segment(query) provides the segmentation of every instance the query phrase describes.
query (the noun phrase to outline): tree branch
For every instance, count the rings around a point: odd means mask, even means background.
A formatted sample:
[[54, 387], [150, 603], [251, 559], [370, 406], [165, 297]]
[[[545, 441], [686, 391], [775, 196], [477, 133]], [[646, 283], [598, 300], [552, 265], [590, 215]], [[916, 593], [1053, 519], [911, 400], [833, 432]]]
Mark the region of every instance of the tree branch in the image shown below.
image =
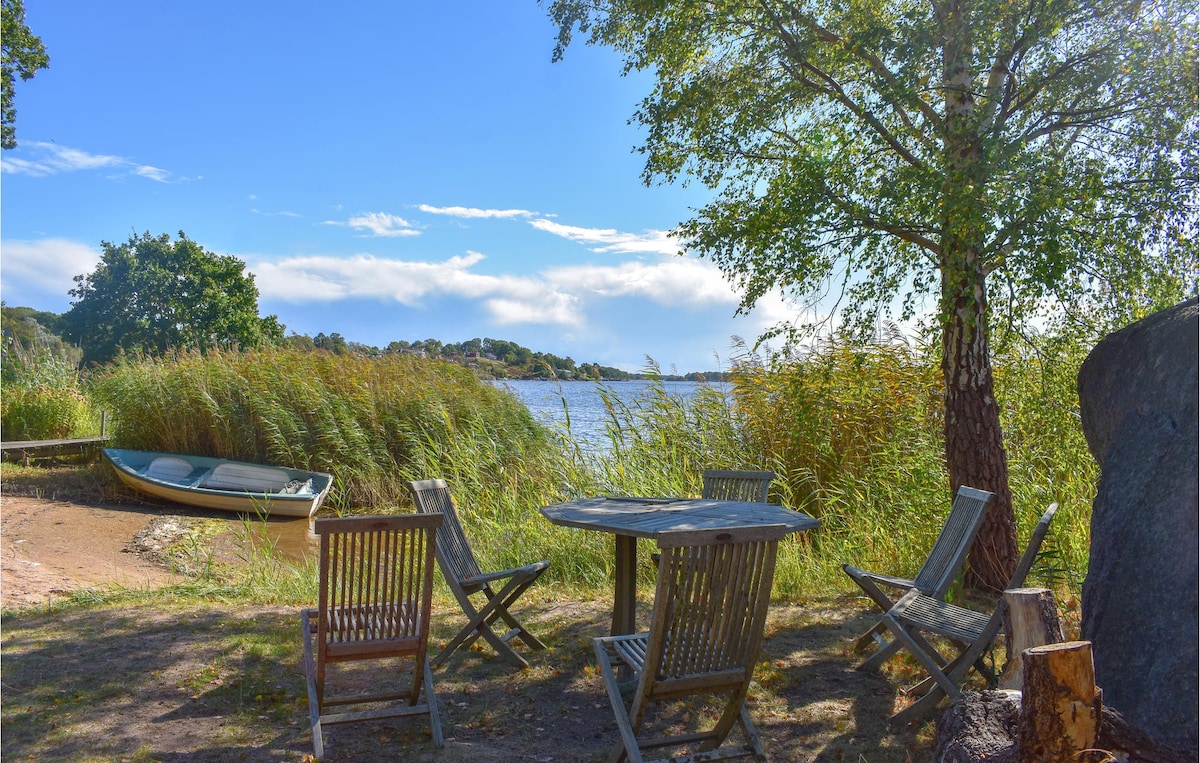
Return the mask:
[[[811, 61], [803, 52], [803, 45], [786, 27], [778, 16], [773, 13], [766, 0], [759, 0], [759, 5], [772, 23], [787, 53], [794, 63], [817, 78], [823, 85], [815, 83], [801, 75], [797, 77], [799, 83], [833, 98], [866, 124], [907, 163], [919, 169], [927, 169], [926, 163], [906, 148], [894, 134], [868, 109], [862, 106], [849, 96], [838, 81]], [[842, 38], [811, 20], [802, 18], [797, 10], [792, 8], [793, 21], [811, 30], [820, 41], [836, 44], [867, 63], [874, 72], [893, 85], [895, 80], [877, 58], [847, 46]], [[911, 127], [913, 122], [900, 103], [876, 88], [874, 92], [878, 93], [896, 112], [906, 126]], [[940, 131], [941, 121], [934, 110], [918, 98], [919, 107]], [[919, 131], [914, 132], [926, 148], [933, 148]], [[878, 68], [872, 64], [872, 60], [878, 64]]]

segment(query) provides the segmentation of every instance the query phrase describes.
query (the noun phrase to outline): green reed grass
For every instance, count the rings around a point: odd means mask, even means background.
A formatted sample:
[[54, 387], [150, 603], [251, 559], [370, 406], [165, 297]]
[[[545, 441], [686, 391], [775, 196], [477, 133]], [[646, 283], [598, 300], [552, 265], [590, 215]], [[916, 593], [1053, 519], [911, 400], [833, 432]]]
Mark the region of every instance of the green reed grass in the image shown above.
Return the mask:
[[81, 380], [78, 370], [61, 349], [28, 347], [19, 342], [9, 340], [5, 347], [5, 357], [0, 372], [0, 422], [3, 439], [7, 441], [37, 440], [100, 435], [100, 416], [81, 389]]
[[[336, 484], [324, 511], [342, 514], [413, 510], [403, 482], [439, 476], [447, 480], [483, 568], [508, 568], [548, 558], [546, 583], [607, 589], [614, 574], [611, 536], [549, 525], [537, 510], [542, 505], [592, 494], [699, 495], [701, 471], [708, 468], [772, 469], [777, 474], [770, 498], [820, 518], [822, 529], [789, 537], [781, 549], [775, 592], [787, 598], [854, 589], [839, 567], [843, 563], [898, 573], [914, 573], [939, 530], [951, 502], [941, 446], [941, 387], [936, 354], [928, 348], [831, 340], [803, 356], [766, 360], [748, 354], [736, 364], [733, 384], [708, 386], [692, 397], [671, 394], [652, 366], [652, 383], [644, 397], [630, 402], [602, 384], [597, 388], [608, 410], [604, 448], [586, 447], [567, 427], [544, 429], [510, 393], [483, 382], [462, 366], [404, 356], [374, 358], [281, 350], [241, 353], [186, 354], [159, 360], [123, 360], [96, 376], [90, 389], [95, 404], [113, 412], [112, 432], [118, 445], [141, 449], [195, 453], [330, 471]], [[1076, 590], [1086, 570], [1091, 503], [1097, 472], [1081, 435], [1073, 381], [1083, 348], [1051, 341], [1003, 351], [995, 362], [1021, 545], [1049, 501], [1062, 504], [1034, 579]], [[241, 579], [208, 581], [209, 590], [271, 602], [310, 601], [316, 576], [310, 562], [287, 563], [248, 525]], [[654, 574], [647, 563], [639, 571], [647, 584]]]
[[[692, 398], [672, 397], [659, 382], [644, 399], [628, 403], [608, 395], [610, 449], [592, 465], [602, 488], [620, 493], [649, 495], [698, 494], [700, 472], [706, 468], [771, 469], [777, 473], [770, 498], [821, 519], [821, 530], [789, 537], [782, 546], [775, 591], [785, 597], [832, 590], [854, 590], [841, 569], [842, 563], [901, 574], [915, 574], [940, 530], [951, 501], [942, 448], [942, 392], [938, 359], [932, 348], [899, 344], [861, 344], [835, 338], [800, 356], [765, 361], [749, 354], [738, 363], [730, 390], [715, 387]], [[1074, 379], [1085, 352], [1082, 345], [1051, 337], [1020, 347], [1011, 347], [996, 358], [997, 392], [1002, 408], [1020, 546], [1049, 503], [1057, 501], [1061, 507], [1032, 580], [1077, 590], [1086, 572], [1091, 503], [1099, 473], [1082, 437]]]

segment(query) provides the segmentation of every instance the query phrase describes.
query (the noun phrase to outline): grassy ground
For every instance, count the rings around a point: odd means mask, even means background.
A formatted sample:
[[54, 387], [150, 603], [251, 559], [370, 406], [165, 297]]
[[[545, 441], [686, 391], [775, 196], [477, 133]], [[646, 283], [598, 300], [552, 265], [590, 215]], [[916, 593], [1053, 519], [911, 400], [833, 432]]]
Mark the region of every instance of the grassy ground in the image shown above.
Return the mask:
[[[311, 756], [298, 609], [134, 596], [131, 600], [10, 614], [3, 619], [3, 735], [5, 760], [138, 761], [301, 761]], [[550, 648], [526, 653], [532, 665], [516, 671], [480, 647], [456, 655], [434, 673], [446, 744], [440, 751], [429, 743], [427, 725], [419, 719], [333, 727], [327, 734], [326, 760], [498, 761], [601, 761], [618, 737], [589, 639], [606, 631], [611, 603], [605, 596], [540, 590], [519, 611]], [[776, 761], [909, 761], [929, 758], [933, 725], [894, 734], [885, 720], [904, 699], [896, 691], [911, 669], [901, 660], [885, 674], [856, 672], [849, 642], [872, 621], [860, 599], [840, 598], [774, 606], [749, 704], [770, 758]], [[462, 615], [444, 598], [435, 610], [435, 643], [443, 643], [457, 630]]]
[[[258, 552], [242, 556], [246, 570], [189, 573], [187, 583], [167, 590], [78, 592], [57, 598], [54, 606], [5, 612], [0, 627], [3, 673], [0, 713], [4, 760], [150, 762], [299, 761], [311, 756], [299, 615], [312, 571], [282, 572]], [[539, 580], [516, 611], [550, 648], [528, 653], [530, 668], [517, 672], [481, 647], [455, 656], [434, 674], [447, 747], [435, 750], [421, 720], [336, 726], [327, 734], [326, 761], [412, 760], [451, 763], [517, 761], [588, 763], [605, 759], [618, 734], [595, 662], [590, 638], [607, 633], [611, 607], [611, 588]], [[887, 763], [931, 758], [933, 723], [895, 733], [887, 718], [908, 701], [899, 690], [917, 678], [913, 662], [902, 657], [891, 660], [883, 673], [858, 673], [851, 643], [875, 618], [865, 598], [840, 592], [775, 600], [748, 705], [772, 761], [863, 761]], [[18, 485], [36, 499], [81, 500], [86, 496], [113, 498], [94, 470], [68, 470], [53, 477], [5, 470], [6, 496]], [[433, 644], [446, 643], [462, 624], [464, 617], [439, 583], [433, 623]], [[350, 683], [376, 681], [392, 671], [377, 669], [345, 677]], [[652, 591], [641, 590], [641, 621], [645, 624]], [[703, 707], [680, 709], [690, 721], [704, 717]], [[204, 557], [205, 549], [191, 543], [187, 549]], [[203, 565], [177, 564], [177, 569], [204, 569]]]

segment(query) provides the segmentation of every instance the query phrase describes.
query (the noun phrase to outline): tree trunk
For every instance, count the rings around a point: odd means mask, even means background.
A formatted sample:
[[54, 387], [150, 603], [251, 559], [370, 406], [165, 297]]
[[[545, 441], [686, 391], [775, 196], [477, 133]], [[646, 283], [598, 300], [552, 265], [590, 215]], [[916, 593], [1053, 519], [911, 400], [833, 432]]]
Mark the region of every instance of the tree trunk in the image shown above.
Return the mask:
[[941, 270], [942, 370], [945, 387], [944, 441], [951, 495], [962, 485], [988, 490], [997, 496], [972, 547], [967, 564], [967, 586], [997, 593], [1006, 588], [1018, 558], [1007, 462], [994, 388], [987, 331], [986, 267], [983, 260], [988, 220], [979, 193], [985, 186], [987, 164], [972, 89], [973, 34], [971, 0], [953, 0], [936, 6], [944, 37], [943, 64], [946, 122], [943, 152], [945, 159], [941, 219]]
[[1049, 589], [1041, 588], [1007, 589], [1003, 595], [1002, 622], [1008, 660], [999, 679], [999, 689], [1020, 690], [1022, 686], [1022, 652], [1032, 647], [1063, 642], [1063, 635], [1055, 597]]
[[1019, 760], [1023, 763], [1077, 763], [1081, 752], [1096, 748], [1101, 718], [1101, 692], [1096, 686], [1090, 641], [1077, 641], [1036, 647], [1026, 650], [1023, 655], [1023, 689], [1018, 738]]

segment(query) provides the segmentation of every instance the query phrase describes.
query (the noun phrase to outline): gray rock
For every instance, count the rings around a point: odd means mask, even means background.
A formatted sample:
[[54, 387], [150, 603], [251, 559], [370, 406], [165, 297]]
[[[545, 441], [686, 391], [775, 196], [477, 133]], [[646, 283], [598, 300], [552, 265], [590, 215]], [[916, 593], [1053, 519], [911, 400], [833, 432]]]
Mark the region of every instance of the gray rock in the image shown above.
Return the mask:
[[1081, 637], [1092, 642], [1097, 684], [1104, 690], [1103, 703], [1118, 710], [1132, 726], [1159, 743], [1176, 749], [1195, 750], [1200, 726], [1198, 672], [1200, 645], [1200, 596], [1197, 589], [1200, 566], [1200, 479], [1198, 351], [1200, 347], [1200, 313], [1194, 300], [1152, 316], [1103, 339], [1083, 363], [1078, 381], [1084, 432], [1092, 452], [1101, 465], [1101, 477], [1093, 507], [1089, 572], [1083, 586]]

